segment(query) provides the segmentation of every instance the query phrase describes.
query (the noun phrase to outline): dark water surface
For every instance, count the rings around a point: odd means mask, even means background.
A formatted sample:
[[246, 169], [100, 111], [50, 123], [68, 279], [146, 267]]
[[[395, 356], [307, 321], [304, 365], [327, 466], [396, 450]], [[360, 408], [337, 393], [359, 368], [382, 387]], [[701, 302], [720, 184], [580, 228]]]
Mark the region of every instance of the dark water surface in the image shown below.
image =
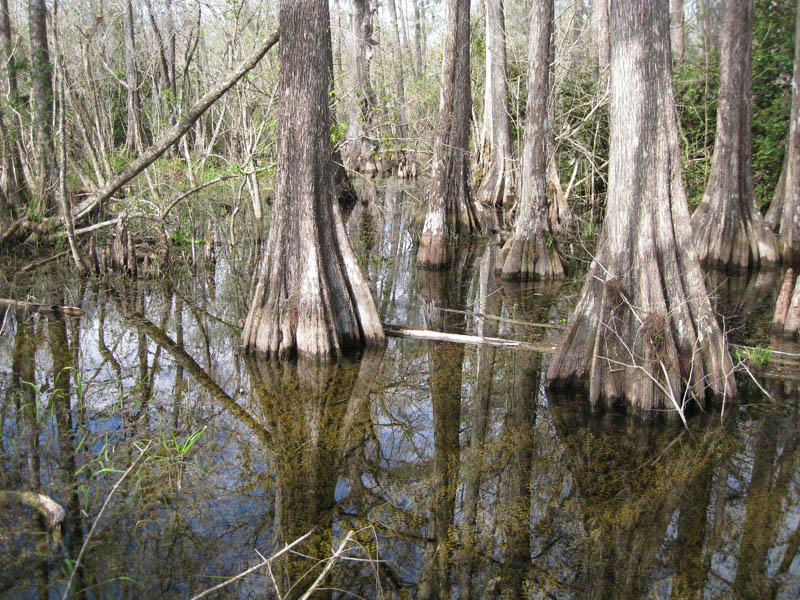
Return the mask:
[[[770, 397], [742, 374], [740, 404], [691, 418], [688, 433], [673, 414], [590, 413], [583, 399], [552, 396], [542, 385], [550, 355], [519, 350], [390, 339], [387, 348], [329, 366], [310, 363], [271, 363], [240, 355], [237, 324], [246, 309], [250, 269], [246, 250], [220, 243], [216, 269], [160, 282], [80, 283], [54, 275], [27, 283], [41, 299], [83, 306], [83, 318], [6, 312], [0, 335], [1, 490], [36, 490], [51, 496], [67, 510], [60, 538], [48, 533], [34, 510], [12, 503], [0, 508], [0, 598], [60, 598], [76, 558], [85, 547], [72, 583], [76, 598], [190, 598], [253, 566], [310, 532], [288, 552], [208, 597], [299, 598], [318, 580], [314, 597], [459, 598], [794, 598], [800, 594], [799, 375], [794, 366], [758, 380]], [[367, 268], [384, 322], [554, 344], [580, 290], [580, 279], [546, 285], [512, 285], [495, 280], [492, 268], [497, 247], [487, 242], [460, 248], [448, 273], [416, 273], [410, 227], [419, 204], [418, 193], [391, 186], [378, 189], [370, 206], [357, 206], [348, 223], [356, 252]], [[745, 278], [708, 277], [732, 341], [799, 353], [798, 344], [772, 338], [767, 327], [781, 273]]]

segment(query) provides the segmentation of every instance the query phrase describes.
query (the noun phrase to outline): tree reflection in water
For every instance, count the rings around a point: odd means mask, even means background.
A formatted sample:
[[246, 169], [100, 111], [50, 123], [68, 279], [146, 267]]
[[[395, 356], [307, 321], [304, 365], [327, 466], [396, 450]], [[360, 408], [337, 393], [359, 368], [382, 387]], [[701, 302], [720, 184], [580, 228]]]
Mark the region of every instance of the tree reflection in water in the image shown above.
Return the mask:
[[[337, 561], [317, 594], [342, 597], [333, 587], [366, 597], [443, 597], [460, 598], [797, 597], [800, 524], [798, 388], [791, 376], [762, 382], [774, 399], [766, 399], [755, 386], [742, 382], [743, 403], [720, 425], [719, 413], [694, 416], [686, 433], [669, 414], [590, 413], [584, 399], [549, 396], [540, 385], [548, 356], [511, 349], [391, 339], [384, 355], [356, 357], [340, 365], [265, 362], [239, 355], [237, 331], [244, 277], [229, 270], [228, 256], [220, 250], [214, 284], [216, 301], [210, 301], [205, 277], [176, 281], [174, 286], [119, 283], [113, 295], [100, 287], [67, 286], [87, 312], [82, 319], [11, 314], [0, 340], [2, 438], [0, 480], [4, 489], [34, 489], [50, 495], [67, 510], [61, 546], [49, 541], [32, 510], [16, 506], [0, 514], [0, 596], [46, 598], [62, 591], [67, 558], [74, 559], [112, 485], [135, 455], [134, 441], [151, 440], [151, 452], [115, 495], [89, 544], [76, 578], [76, 596], [186, 598], [243, 571], [288, 542], [312, 531], [302, 548], [274, 563], [272, 573], [282, 597], [298, 596], [319, 576], [325, 560], [350, 531], [360, 531], [349, 556], [382, 562]], [[572, 283], [511, 285], [494, 280], [494, 245], [460, 248], [449, 272], [417, 275], [408, 259], [410, 209], [396, 205], [403, 194], [395, 189], [358, 218], [374, 258], [366, 257], [384, 319], [443, 330], [535, 341], [551, 341], [575, 294]], [[753, 313], [772, 302], [757, 279], [755, 284], [720, 283], [718, 308], [727, 315]], [[218, 597], [278, 597], [269, 574], [263, 569], [225, 588]], [[175, 449], [200, 431], [193, 446], [183, 454]], [[783, 350], [796, 353], [797, 345], [783, 339]]]

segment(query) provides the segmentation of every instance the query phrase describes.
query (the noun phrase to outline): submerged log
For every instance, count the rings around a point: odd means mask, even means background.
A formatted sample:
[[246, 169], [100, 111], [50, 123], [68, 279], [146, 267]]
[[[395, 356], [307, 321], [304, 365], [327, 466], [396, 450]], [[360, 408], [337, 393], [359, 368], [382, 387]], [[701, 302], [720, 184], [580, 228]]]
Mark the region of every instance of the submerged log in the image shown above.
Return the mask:
[[0, 298], [0, 306], [9, 307], [33, 312], [50, 313], [57, 313], [72, 316], [80, 316], [84, 315], [84, 311], [78, 307], [71, 306], [44, 304], [10, 299]]
[[52, 532], [60, 525], [65, 516], [65, 511], [60, 505], [50, 498], [42, 494], [29, 491], [0, 490], [0, 505], [7, 504], [22, 504], [30, 507], [39, 512], [45, 519], [47, 530]]

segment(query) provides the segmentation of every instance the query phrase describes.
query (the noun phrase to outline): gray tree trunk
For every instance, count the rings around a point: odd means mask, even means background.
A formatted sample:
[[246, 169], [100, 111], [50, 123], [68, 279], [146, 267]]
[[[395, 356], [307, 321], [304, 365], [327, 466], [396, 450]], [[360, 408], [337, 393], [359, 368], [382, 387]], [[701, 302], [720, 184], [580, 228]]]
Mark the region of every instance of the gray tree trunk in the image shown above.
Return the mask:
[[422, 11], [420, 5], [420, 0], [412, 0], [413, 5], [414, 7], [415, 23], [415, 47], [416, 69], [417, 73], [422, 73], [423, 71], [424, 40]]
[[636, 11], [624, 2], [611, 3], [610, 20], [612, 34], [609, 187], [602, 237], [579, 300], [550, 365], [548, 378], [554, 387], [588, 386], [590, 402], [623, 398], [637, 408], [672, 407], [670, 396], [680, 402], [685, 386], [701, 403], [707, 396], [735, 396], [736, 388], [725, 340], [712, 311], [691, 234], [686, 196], [681, 177], [681, 159], [675, 112], [667, 4], [661, 0], [638, 0]]
[[127, 104], [127, 116], [126, 147], [130, 152], [142, 148], [141, 125], [141, 115], [140, 98], [138, 88], [138, 79], [136, 67], [136, 57], [134, 28], [133, 7], [132, 0], [127, 0], [125, 8], [123, 28], [124, 28], [125, 64], [126, 69], [125, 76]]
[[471, 185], [472, 180], [469, 156], [469, 143], [471, 108], [471, 95], [469, 62], [470, 42], [470, 0], [448, 0], [445, 44], [442, 73], [442, 88], [440, 98], [440, 119], [434, 146], [432, 180], [428, 196], [428, 209], [418, 250], [418, 266], [425, 268], [443, 268], [448, 264], [447, 245], [448, 237], [470, 235], [483, 228], [483, 217], [477, 204], [473, 199]]
[[55, 205], [54, 194], [56, 186], [55, 153], [52, 124], [53, 112], [53, 93], [52, 76], [53, 70], [49, 51], [47, 35], [47, 10], [44, 0], [29, 0], [29, 19], [31, 58], [31, 102], [33, 111], [34, 150], [39, 177], [35, 211], [39, 213], [52, 209]]
[[374, 0], [352, 0], [351, 30], [355, 45], [355, 69], [354, 96], [351, 104], [346, 142], [342, 146], [342, 157], [347, 168], [357, 171], [372, 154], [374, 147], [371, 131], [375, 101], [375, 97], [370, 78], [371, 63], [377, 43], [373, 36], [374, 32], [373, 19], [377, 9]]
[[710, 176], [703, 199], [691, 217], [694, 239], [700, 260], [707, 265], [733, 271], [775, 266], [779, 261], [776, 239], [767, 227], [755, 202], [752, 161], [751, 110], [751, 56], [753, 13], [753, 0], [728, 0], [723, 24], [716, 136]]
[[800, 264], [800, 122], [800, 91], [797, 86], [800, 81], [800, 0], [796, 4], [795, 51], [792, 84], [792, 100], [789, 137], [787, 148], [788, 156], [785, 163], [784, 172], [781, 177], [784, 188], [781, 192], [782, 201], [775, 219], [777, 223], [779, 243], [781, 250], [781, 258], [784, 263], [796, 265]]
[[507, 103], [508, 97], [506, 47], [504, 4], [502, 0], [485, 0], [486, 14], [486, 68], [484, 114], [479, 153], [479, 164], [484, 174], [477, 193], [477, 200], [484, 204], [497, 207], [511, 206], [515, 192], [510, 116]]
[[608, 72], [611, 51], [609, 25], [609, 6], [610, 0], [592, 0], [590, 18], [590, 26], [591, 38], [589, 47], [592, 67], [598, 77], [600, 77], [604, 84], [608, 85]]
[[317, 0], [283, 0], [280, 5], [279, 20], [281, 32], [279, 89], [281, 93], [279, 119], [278, 164], [270, 230], [266, 250], [260, 265], [242, 336], [244, 349], [284, 357], [295, 353], [317, 357], [339, 357], [346, 349], [364, 345], [381, 345], [384, 341], [383, 331], [370, 291], [349, 244], [334, 193], [332, 151], [330, 143], [329, 85], [332, 63], [328, 5]]
[[670, 31], [671, 45], [673, 60], [679, 63], [683, 61], [685, 52], [684, 6], [684, 0], [671, 0], [670, 5]]
[[528, 73], [528, 91], [525, 124], [525, 136], [522, 160], [522, 183], [517, 215], [512, 237], [508, 239], [499, 255], [497, 266], [503, 279], [523, 279], [563, 277], [564, 270], [551, 232], [547, 194], [547, 149], [548, 129], [553, 126], [548, 120], [548, 103], [550, 88], [550, 75], [549, 54], [554, 8], [553, 0], [540, 0], [531, 7]]
[[403, 46], [401, 42], [400, 29], [401, 29], [396, 9], [395, 0], [388, 0], [389, 11], [393, 26], [394, 42], [392, 46], [392, 52], [394, 73], [395, 101], [395, 110], [398, 121], [396, 130], [399, 137], [406, 138], [406, 106], [404, 86], [403, 59], [402, 61]]

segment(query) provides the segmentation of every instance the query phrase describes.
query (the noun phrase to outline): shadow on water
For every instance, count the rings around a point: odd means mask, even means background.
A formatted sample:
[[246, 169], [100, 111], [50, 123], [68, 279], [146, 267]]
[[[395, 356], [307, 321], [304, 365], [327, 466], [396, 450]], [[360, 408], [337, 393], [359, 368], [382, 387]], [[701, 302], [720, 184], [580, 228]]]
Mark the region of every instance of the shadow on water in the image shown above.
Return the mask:
[[[117, 281], [100, 285], [53, 279], [51, 288], [86, 311], [80, 318], [7, 312], [0, 337], [0, 416], [2, 423], [0, 490], [31, 490], [51, 497], [66, 510], [59, 531], [50, 531], [34, 507], [6, 502], [0, 514], [0, 597], [60, 598], [77, 555], [86, 547], [72, 581], [72, 597], [189, 598], [255, 566], [300, 538], [292, 550], [212, 593], [212, 598], [298, 598], [314, 587], [314, 597], [347, 597], [340, 589], [364, 598], [636, 598], [792, 598], [800, 594], [799, 384], [790, 377], [760, 380], [772, 399], [743, 379], [741, 403], [721, 425], [719, 412], [694, 417], [687, 432], [668, 413], [640, 416], [590, 411], [581, 399], [550, 395], [542, 385], [549, 356], [524, 350], [391, 338], [384, 352], [353, 356], [337, 365], [271, 362], [239, 354], [237, 323], [243, 313], [253, 254], [236, 247], [220, 247], [216, 269], [159, 283]], [[497, 246], [488, 240], [455, 248], [451, 270], [434, 273], [415, 270], [412, 228], [421, 204], [399, 185], [363, 189], [347, 225], [384, 321], [444, 331], [554, 344], [582, 282], [510, 284], [494, 278]], [[766, 328], [775, 287], [766, 277], [715, 279], [716, 305], [737, 341], [777, 344]], [[148, 441], [147, 453], [117, 485]], [[786, 352], [797, 352], [797, 344], [783, 339]]]

